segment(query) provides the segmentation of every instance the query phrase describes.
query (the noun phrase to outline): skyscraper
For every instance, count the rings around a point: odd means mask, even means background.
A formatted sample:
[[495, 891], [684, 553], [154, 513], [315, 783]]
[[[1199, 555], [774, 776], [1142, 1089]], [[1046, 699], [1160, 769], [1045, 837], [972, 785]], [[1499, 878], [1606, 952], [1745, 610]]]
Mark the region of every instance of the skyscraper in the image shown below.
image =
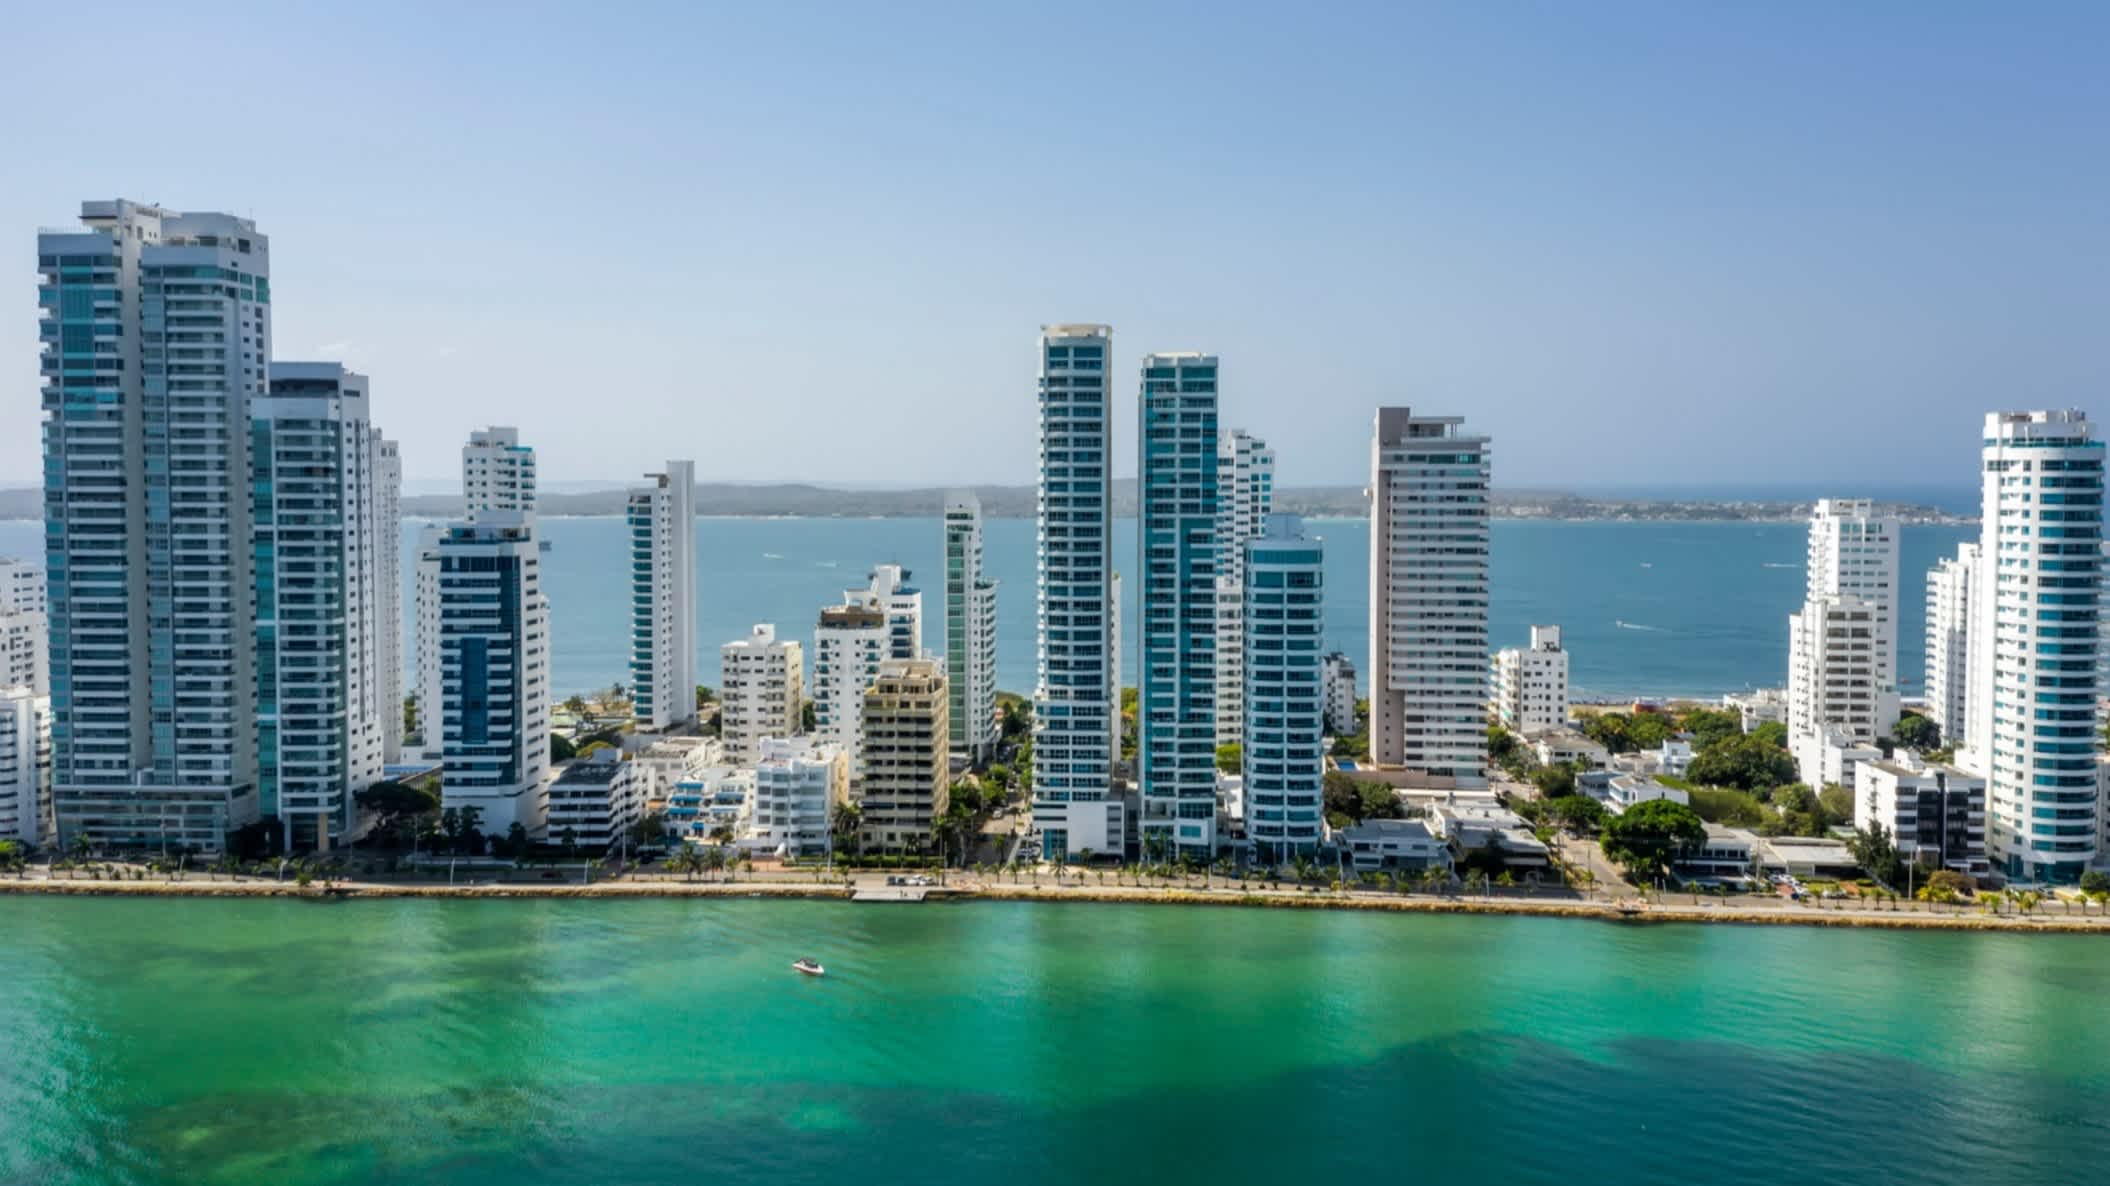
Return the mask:
[[634, 719], [640, 729], [659, 730], [695, 717], [695, 655], [694, 462], [669, 460], [663, 473], [648, 475], [650, 484], [630, 490], [626, 516], [631, 540], [632, 605], [631, 672]]
[[436, 546], [439, 627], [438, 718], [443, 760], [442, 793], [444, 807], [480, 811], [479, 827], [487, 834], [504, 834], [515, 822], [537, 837], [544, 831], [547, 803], [544, 777], [550, 762], [549, 643], [547, 606], [541, 591], [539, 549], [531, 515], [511, 510], [484, 510], [472, 519], [448, 524]]
[[216, 850], [229, 832], [258, 818], [248, 402], [264, 393], [270, 346], [269, 243], [250, 221], [221, 213], [177, 212], [120, 200], [83, 202], [81, 231], [40, 233], [38, 246], [45, 423], [45, 516], [49, 586], [54, 801], [61, 839]]
[[887, 657], [899, 659], [922, 658], [922, 595], [920, 590], [908, 583], [910, 573], [899, 564], [879, 564], [870, 572], [867, 589], [845, 591], [845, 603], [874, 605], [885, 614], [887, 627]]
[[1138, 467], [1140, 591], [1138, 637], [1138, 778], [1141, 796], [1141, 839], [1146, 853], [1212, 860], [1215, 854], [1216, 632], [1218, 497], [1217, 399], [1219, 362], [1216, 356], [1193, 353], [1158, 353], [1143, 358], [1139, 402]]
[[1809, 528], [1805, 605], [1791, 617], [1787, 715], [1788, 739], [1802, 780], [1815, 787], [1835, 780], [1852, 786], [1854, 776], [1838, 755], [1864, 750], [1894, 725], [1900, 712], [1896, 672], [1896, 589], [1898, 581], [1899, 525], [1897, 518], [1877, 515], [1870, 501], [1829, 499], [1816, 503]]
[[1217, 638], [1215, 651], [1217, 734], [1218, 744], [1239, 742], [1242, 737], [1244, 558], [1244, 543], [1261, 532], [1272, 506], [1274, 454], [1263, 441], [1239, 429], [1220, 435], [1218, 453], [1219, 513], [1218, 517]]
[[1323, 543], [1307, 536], [1295, 516], [1270, 516], [1262, 533], [1245, 541], [1246, 558], [1240, 566], [1246, 594], [1245, 614], [1243, 786], [1247, 834], [1262, 855], [1278, 862], [1298, 853], [1314, 854], [1324, 837], [1323, 804], [1325, 690], [1322, 675], [1324, 616]]
[[920, 852], [932, 845], [935, 820], [947, 810], [950, 781], [947, 679], [938, 663], [930, 659], [889, 659], [881, 663], [875, 678], [862, 696], [863, 767], [857, 794], [862, 811], [860, 842], [868, 850]]
[[1039, 640], [1034, 712], [1033, 813], [1047, 859], [1079, 852], [1112, 853], [1124, 849], [1123, 805], [1112, 788], [1112, 762], [1118, 727], [1116, 673], [1113, 669], [1109, 386], [1107, 368], [1112, 331], [1105, 325], [1072, 324], [1044, 326], [1040, 337], [1037, 620]]
[[269, 393], [250, 404], [256, 607], [257, 721], [260, 812], [278, 821], [281, 842], [291, 851], [328, 850], [356, 838], [356, 794], [381, 778], [386, 718], [384, 652], [396, 644], [384, 634], [380, 551], [394, 552], [396, 541], [381, 534], [367, 379], [333, 362], [276, 362], [269, 368]]
[[988, 762], [994, 753], [999, 731], [995, 715], [995, 581], [983, 575], [983, 529], [980, 503], [971, 491], [958, 491], [948, 494], [944, 509], [945, 555], [945, 652], [949, 705], [950, 749], [978, 765]]
[[815, 628], [812, 691], [815, 707], [814, 736], [845, 755], [852, 784], [861, 776], [863, 696], [877, 674], [881, 661], [891, 657], [891, 636], [886, 612], [878, 598], [853, 594], [849, 601], [822, 609]]
[[1379, 765], [1404, 769], [1434, 787], [1478, 787], [1486, 784], [1486, 708], [1488, 696], [1488, 521], [1489, 441], [1464, 433], [1462, 417], [1416, 417], [1405, 407], [1378, 408], [1372, 445], [1369, 705], [1371, 758]]
[[1941, 731], [1942, 744], [1952, 748], [1964, 745], [1968, 698], [1968, 668], [1971, 591], [1978, 574], [1978, 544], [1966, 543], [1959, 545], [1956, 556], [1939, 560], [1927, 575], [1925, 634], [1925, 695], [1930, 714]]
[[[473, 431], [461, 450], [464, 521], [474, 521], [481, 513], [495, 511], [523, 514], [530, 532], [536, 505], [537, 481], [534, 448], [520, 444], [517, 429], [501, 425]], [[415, 645], [419, 684], [417, 708], [426, 759], [440, 761], [445, 753], [437, 722], [441, 700], [440, 673], [443, 663], [440, 647], [439, 545], [447, 530], [443, 524], [422, 529], [416, 554], [415, 593], [416, 630]]]
[[375, 430], [372, 446], [374, 466], [376, 584], [381, 598], [378, 630], [381, 649], [380, 689], [383, 711], [382, 762], [390, 765], [401, 760], [404, 735], [403, 703], [406, 696], [403, 645], [403, 583], [401, 577], [401, 521], [400, 502], [402, 474], [399, 446]]
[[2009, 878], [2029, 882], [2072, 882], [2100, 854], [2101, 820], [2096, 723], [2104, 448], [2080, 410], [1991, 412], [1983, 431], [1980, 566], [1969, 609], [1969, 747], [1957, 764], [1987, 779], [1990, 859]]

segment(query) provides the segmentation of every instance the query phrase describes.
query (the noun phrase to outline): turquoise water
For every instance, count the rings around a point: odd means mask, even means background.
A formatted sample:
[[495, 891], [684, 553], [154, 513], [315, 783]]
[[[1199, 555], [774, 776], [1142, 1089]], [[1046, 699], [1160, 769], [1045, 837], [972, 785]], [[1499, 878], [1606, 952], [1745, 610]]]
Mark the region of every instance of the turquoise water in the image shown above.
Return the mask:
[[[437, 1183], [956, 1182], [981, 1183], [1368, 1181], [1703, 1183], [2098, 1184], [2110, 1162], [2110, 1018], [2100, 1004], [2110, 947], [2096, 939], [1148, 907], [987, 903], [909, 908], [745, 901], [275, 902], [0, 899], [7, 958], [0, 1016], [0, 1183]], [[826, 980], [798, 978], [787, 964], [810, 953], [829, 966]]]
[[[1801, 603], [1806, 532], [1801, 525], [1500, 521], [1493, 528], [1492, 641], [1496, 647], [1523, 644], [1530, 623], [1560, 623], [1572, 656], [1572, 682], [1582, 695], [1702, 695], [1785, 682], [1786, 618]], [[926, 589], [926, 621], [937, 621], [942, 593], [941, 521], [934, 519], [703, 519], [698, 524], [700, 674], [716, 683], [718, 647], [760, 621], [775, 621], [783, 635], [809, 640], [816, 612], [879, 562], [908, 565]], [[545, 519], [555, 687], [566, 693], [628, 680], [628, 541], [619, 519]], [[998, 580], [999, 686], [1028, 692], [1034, 683], [1034, 541], [1030, 520], [991, 520], [986, 527], [987, 568]], [[1361, 661], [1367, 652], [1368, 528], [1364, 520], [1322, 520], [1310, 527], [1327, 542], [1327, 644]], [[1902, 678], [1920, 678], [1925, 569], [1976, 531], [1974, 527], [1905, 528], [1900, 626]], [[0, 522], [0, 554], [39, 555], [43, 540], [37, 523]], [[1131, 570], [1136, 541], [1132, 519], [1117, 523], [1116, 562]], [[1135, 648], [1131, 635], [1123, 657], [1133, 684]], [[1138, 622], [1131, 586], [1123, 623]], [[406, 556], [419, 525], [405, 524]], [[938, 630], [927, 628], [926, 645], [941, 646]]]

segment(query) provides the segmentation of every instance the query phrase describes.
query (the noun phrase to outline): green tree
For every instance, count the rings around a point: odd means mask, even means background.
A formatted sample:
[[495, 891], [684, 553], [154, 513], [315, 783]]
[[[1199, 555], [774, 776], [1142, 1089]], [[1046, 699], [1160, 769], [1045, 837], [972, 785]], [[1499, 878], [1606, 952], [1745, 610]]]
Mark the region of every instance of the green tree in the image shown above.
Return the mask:
[[1750, 736], [1773, 748], [1783, 750], [1787, 750], [1787, 726], [1781, 721], [1766, 721], [1760, 723], [1750, 731]]
[[846, 800], [835, 806], [831, 819], [831, 828], [838, 849], [846, 849], [853, 855], [858, 855], [860, 851], [862, 812], [861, 804]]
[[801, 704], [801, 732], [810, 734], [816, 730], [817, 717], [815, 702], [809, 698]]
[[1227, 742], [1216, 747], [1215, 758], [1217, 769], [1225, 774], [1236, 774], [1242, 772], [1242, 746], [1236, 742]]
[[1577, 833], [1595, 830], [1602, 827], [1608, 814], [1605, 808], [1596, 800], [1584, 795], [1565, 795], [1547, 801], [1547, 810], [1550, 817], [1561, 826]]
[[1614, 712], [1592, 714], [1582, 722], [1582, 733], [1614, 754], [1634, 751], [1636, 747], [1631, 735], [1629, 718], [1626, 714]]
[[1685, 776], [1694, 783], [1758, 791], [1791, 783], [1795, 776], [1794, 762], [1787, 753], [1748, 733], [1715, 741], [1698, 751]]
[[2110, 894], [2110, 875], [2094, 869], [2081, 874], [2078, 884], [2080, 890], [2092, 896]]
[[571, 741], [560, 735], [553, 733], [550, 739], [550, 759], [553, 763], [573, 760], [577, 755], [577, 750]]
[[1692, 809], [1706, 822], [1729, 826], [1755, 829], [1767, 824], [1773, 817], [1764, 804], [1748, 792], [1728, 788], [1692, 787], [1687, 791]]
[[1640, 712], [1627, 717], [1626, 732], [1628, 743], [1637, 751], [1659, 749], [1673, 734], [1672, 722], [1663, 714], [1651, 712]]
[[1867, 828], [1856, 828], [1853, 835], [1847, 842], [1848, 849], [1865, 873], [1886, 887], [1894, 888], [1903, 880], [1904, 864], [1888, 829], [1878, 819]]
[[1653, 799], [1636, 804], [1605, 823], [1602, 838], [1604, 855], [1624, 869], [1632, 879], [1645, 882], [1668, 873], [1678, 854], [1705, 841], [1705, 824], [1690, 807], [1667, 799]]
[[1686, 712], [1680, 719], [1680, 727], [1693, 735], [1695, 750], [1743, 735], [1741, 714], [1735, 710], [1696, 708]]
[[1908, 712], [1901, 716], [1892, 729], [1892, 735], [1900, 743], [1916, 750], [1927, 751], [1938, 748], [1941, 743], [1940, 729], [1936, 722], [1918, 713]]
[[438, 810], [440, 806], [440, 798], [429, 790], [389, 779], [371, 784], [354, 795], [358, 807], [376, 814], [376, 827], [386, 832], [398, 829], [404, 821]]
[[699, 711], [709, 704], [715, 703], [718, 699], [717, 693], [707, 685], [697, 684], [695, 688], [694, 697], [695, 706]]
[[1539, 768], [1532, 773], [1531, 780], [1543, 796], [1549, 799], [1575, 796], [1577, 784], [1575, 766], [1565, 762]]

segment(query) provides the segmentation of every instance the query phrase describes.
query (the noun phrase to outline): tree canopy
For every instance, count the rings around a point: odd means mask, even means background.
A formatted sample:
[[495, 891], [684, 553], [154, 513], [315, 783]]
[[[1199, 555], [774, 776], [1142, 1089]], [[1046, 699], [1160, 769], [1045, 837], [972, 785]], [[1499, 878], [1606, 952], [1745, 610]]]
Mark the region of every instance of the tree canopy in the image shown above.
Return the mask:
[[1606, 823], [1601, 837], [1605, 855], [1638, 880], [1648, 880], [1666, 874], [1679, 853], [1703, 842], [1706, 835], [1703, 820], [1687, 806], [1664, 798], [1637, 803]]
[[1934, 721], [1917, 713], [1908, 712], [1903, 714], [1893, 727], [1892, 734], [1897, 741], [1916, 750], [1926, 751], [1938, 748], [1941, 743], [1940, 728]]
[[1795, 764], [1788, 754], [1753, 734], [1738, 734], [1714, 742], [1699, 750], [1687, 771], [1686, 778], [1696, 783], [1758, 791], [1790, 783], [1795, 780]]
[[1404, 818], [1405, 810], [1393, 788], [1382, 783], [1356, 779], [1341, 771], [1327, 771], [1322, 778], [1324, 809], [1329, 823], [1336, 828], [1370, 819], [1389, 819]]

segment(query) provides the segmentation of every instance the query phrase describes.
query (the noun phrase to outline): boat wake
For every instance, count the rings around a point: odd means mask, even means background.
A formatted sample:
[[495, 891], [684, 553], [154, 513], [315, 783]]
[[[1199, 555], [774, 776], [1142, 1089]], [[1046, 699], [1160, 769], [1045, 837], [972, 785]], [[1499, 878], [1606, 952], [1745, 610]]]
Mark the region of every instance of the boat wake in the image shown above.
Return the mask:
[[763, 558], [777, 560], [784, 558], [782, 554], [771, 552], [766, 552], [762, 554]]
[[1615, 620], [1614, 626], [1620, 629], [1647, 632], [1667, 632], [1662, 627], [1633, 623], [1622, 620]]
[[1763, 562], [1761, 567], [1769, 569], [1799, 569], [1804, 566], [1799, 563], [1777, 562]]

